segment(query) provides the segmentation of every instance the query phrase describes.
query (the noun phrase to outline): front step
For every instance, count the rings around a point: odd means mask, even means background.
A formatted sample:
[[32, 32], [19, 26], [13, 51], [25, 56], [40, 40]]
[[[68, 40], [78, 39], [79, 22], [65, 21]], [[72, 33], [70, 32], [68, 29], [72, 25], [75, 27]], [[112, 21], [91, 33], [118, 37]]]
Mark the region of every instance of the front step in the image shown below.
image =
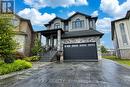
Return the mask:
[[57, 51], [53, 50], [51, 50], [49, 51], [42, 56], [40, 60], [40, 62], [50, 62], [56, 57]]
[[50, 62], [51, 58], [41, 58], [40, 62]]

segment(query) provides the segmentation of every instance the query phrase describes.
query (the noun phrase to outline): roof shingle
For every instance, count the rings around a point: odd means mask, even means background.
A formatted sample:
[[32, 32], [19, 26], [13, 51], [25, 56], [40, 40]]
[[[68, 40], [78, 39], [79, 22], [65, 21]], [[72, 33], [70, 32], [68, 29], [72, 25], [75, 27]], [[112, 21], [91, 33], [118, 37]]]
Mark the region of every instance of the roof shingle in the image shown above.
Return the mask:
[[65, 32], [62, 36], [62, 38], [70, 38], [83, 37], [96, 36], [100, 36], [101, 38], [104, 34], [96, 30], [92, 29], [91, 30], [87, 30], [77, 31]]

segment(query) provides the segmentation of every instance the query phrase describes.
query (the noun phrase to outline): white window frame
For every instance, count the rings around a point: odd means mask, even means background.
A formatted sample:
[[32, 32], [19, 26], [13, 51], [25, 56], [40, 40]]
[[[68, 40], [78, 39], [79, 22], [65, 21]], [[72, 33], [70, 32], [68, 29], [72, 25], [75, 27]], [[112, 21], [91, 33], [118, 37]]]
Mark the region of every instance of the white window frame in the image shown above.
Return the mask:
[[124, 23], [120, 23], [119, 25], [121, 34], [122, 40], [123, 45], [128, 45], [128, 41], [125, 29], [125, 24]]
[[72, 22], [72, 29], [79, 29], [82, 28], [80, 29], [84, 28], [84, 20], [80, 20], [79, 18], [77, 19], [76, 20]]

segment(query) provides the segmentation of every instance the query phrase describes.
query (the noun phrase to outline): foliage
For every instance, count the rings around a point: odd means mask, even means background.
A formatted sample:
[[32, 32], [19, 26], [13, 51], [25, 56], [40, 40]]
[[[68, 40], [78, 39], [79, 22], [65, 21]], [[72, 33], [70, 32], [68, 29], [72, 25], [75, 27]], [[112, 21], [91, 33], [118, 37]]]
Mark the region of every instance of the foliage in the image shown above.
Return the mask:
[[30, 57], [27, 57], [23, 59], [27, 61], [30, 62], [36, 61], [40, 60], [40, 57], [39, 56], [34, 56]]
[[121, 59], [115, 56], [103, 56], [103, 58], [109, 59], [117, 62], [121, 64], [127, 65], [130, 66], [130, 59]]
[[39, 38], [37, 36], [35, 39], [33, 48], [31, 50], [33, 55], [37, 55], [41, 52], [43, 52], [43, 50], [41, 46], [41, 42]]
[[31, 63], [24, 60], [16, 60], [15, 62], [8, 64], [4, 63], [0, 63], [1, 64], [0, 67], [0, 75], [2, 75], [13, 72], [25, 69], [33, 67], [32, 66], [32, 64]]
[[102, 45], [101, 48], [101, 52], [103, 53], [107, 53], [107, 48], [106, 50], [105, 46]]
[[10, 21], [10, 19], [4, 18], [0, 18], [0, 54], [3, 59], [4, 59], [6, 63], [10, 63], [13, 62], [13, 58], [12, 55], [16, 50], [17, 45], [15, 41], [14, 41], [12, 37], [16, 34], [13, 32], [13, 29], [14, 27]]
[[0, 61], [0, 66], [4, 64], [4, 62], [2, 61]]

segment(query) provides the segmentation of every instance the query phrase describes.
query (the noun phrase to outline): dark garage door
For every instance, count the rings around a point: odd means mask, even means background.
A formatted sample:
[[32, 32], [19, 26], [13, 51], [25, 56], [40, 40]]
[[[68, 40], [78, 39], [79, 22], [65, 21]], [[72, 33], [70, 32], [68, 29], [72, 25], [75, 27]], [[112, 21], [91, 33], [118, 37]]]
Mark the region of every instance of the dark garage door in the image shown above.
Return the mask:
[[97, 54], [97, 50], [96, 43], [92, 42], [93, 43], [84, 43], [70, 44], [64, 44], [63, 48], [64, 50], [64, 60], [97, 60], [98, 59]]

